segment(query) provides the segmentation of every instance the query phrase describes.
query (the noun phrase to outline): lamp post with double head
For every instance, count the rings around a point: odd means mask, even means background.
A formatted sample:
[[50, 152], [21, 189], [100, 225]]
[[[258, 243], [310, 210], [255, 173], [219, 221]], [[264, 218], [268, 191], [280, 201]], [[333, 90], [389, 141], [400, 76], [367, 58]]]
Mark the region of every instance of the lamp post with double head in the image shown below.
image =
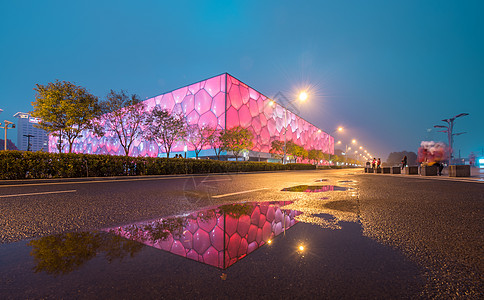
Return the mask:
[[[351, 150], [351, 147], [348, 147], [348, 144], [345, 144], [345, 162], [346, 166], [347, 164], [348, 151]], [[356, 145], [357, 142], [356, 139], [353, 139], [351, 142], [351, 144]], [[340, 142], [339, 140], [337, 144], [342, 144], [341, 140]]]
[[448, 137], [449, 153], [449, 163], [452, 163], [453, 157], [453, 138], [454, 136], [464, 134], [465, 132], [458, 133], [454, 134], [453, 131], [454, 123], [457, 118], [469, 115], [469, 113], [461, 113], [451, 118], [441, 120], [447, 123], [447, 125], [434, 125], [434, 128], [443, 128], [447, 130], [438, 131], [441, 132], [447, 133]]

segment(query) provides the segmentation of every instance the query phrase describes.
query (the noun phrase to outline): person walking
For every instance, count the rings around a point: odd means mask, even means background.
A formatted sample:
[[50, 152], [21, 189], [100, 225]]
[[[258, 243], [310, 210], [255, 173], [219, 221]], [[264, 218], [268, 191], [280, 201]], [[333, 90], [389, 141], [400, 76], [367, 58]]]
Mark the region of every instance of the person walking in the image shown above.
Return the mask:
[[401, 169], [403, 170], [407, 165], [407, 157], [405, 154], [402, 160], [402, 165]]
[[375, 169], [376, 165], [376, 158], [373, 158], [372, 164], [372, 168]]
[[377, 166], [378, 169], [381, 168], [381, 159], [379, 158], [378, 157]]

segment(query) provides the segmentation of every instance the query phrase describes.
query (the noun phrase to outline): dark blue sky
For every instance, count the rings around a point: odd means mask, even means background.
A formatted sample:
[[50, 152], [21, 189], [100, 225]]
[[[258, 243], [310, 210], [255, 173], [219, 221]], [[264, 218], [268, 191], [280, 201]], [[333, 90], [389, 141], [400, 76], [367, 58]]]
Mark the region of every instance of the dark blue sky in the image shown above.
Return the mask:
[[[306, 84], [312, 87], [310, 98], [300, 109], [302, 117], [329, 132], [341, 125], [348, 129], [335, 137], [345, 142], [355, 138], [374, 155], [385, 159], [393, 151], [416, 151], [422, 140], [447, 140], [446, 135], [429, 129], [444, 119], [462, 112], [471, 114], [456, 121], [455, 132], [468, 132], [455, 138], [455, 149], [465, 157], [472, 151], [480, 154], [484, 147], [484, 1], [238, 1], [170, 1], [70, 1], [2, 1], [0, 12], [0, 108], [5, 110], [0, 115], [0, 121], [11, 120], [17, 111], [30, 111], [36, 83], [45, 84], [56, 79], [72, 81], [87, 88], [97, 96], [104, 97], [110, 89], [124, 89], [140, 95], [144, 99], [217, 74], [228, 72], [269, 97], [280, 91], [289, 96]], [[10, 137], [16, 137], [16, 131], [9, 130]]]

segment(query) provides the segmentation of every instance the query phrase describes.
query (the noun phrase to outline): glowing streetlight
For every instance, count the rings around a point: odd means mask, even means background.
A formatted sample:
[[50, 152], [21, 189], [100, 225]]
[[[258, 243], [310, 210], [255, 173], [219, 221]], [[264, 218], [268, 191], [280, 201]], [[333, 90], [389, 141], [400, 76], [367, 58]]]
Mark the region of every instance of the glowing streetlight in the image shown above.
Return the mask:
[[302, 101], [303, 101], [307, 100], [308, 96], [308, 94], [304, 91], [302, 91], [299, 95], [299, 100]]

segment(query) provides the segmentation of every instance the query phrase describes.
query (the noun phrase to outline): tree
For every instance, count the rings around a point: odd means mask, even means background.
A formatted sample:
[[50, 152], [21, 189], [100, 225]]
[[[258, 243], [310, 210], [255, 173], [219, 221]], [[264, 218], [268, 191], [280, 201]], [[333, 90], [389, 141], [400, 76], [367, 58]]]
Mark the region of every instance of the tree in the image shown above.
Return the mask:
[[308, 151], [308, 159], [313, 161], [314, 164], [314, 162], [318, 163], [321, 160], [325, 158], [325, 157], [322, 151], [320, 150], [313, 149]]
[[306, 159], [308, 158], [308, 152], [304, 147], [300, 146], [299, 147], [298, 155], [299, 153], [298, 157], [300, 157], [301, 161], [301, 162]]
[[197, 160], [201, 150], [206, 146], [211, 144], [211, 142], [216, 130], [212, 127], [208, 126], [205, 126], [201, 128], [197, 124], [192, 125], [187, 125], [187, 143], [194, 149]]
[[221, 137], [222, 142], [223, 146], [223, 150], [228, 151], [232, 151], [233, 155], [236, 157], [236, 161], [238, 161], [238, 157], [241, 151], [245, 149], [249, 149], [253, 147], [253, 135], [250, 130], [239, 126], [230, 129], [225, 131]]
[[335, 163], [340, 163], [344, 162], [344, 158], [341, 157], [337, 155], [333, 155], [332, 157], [332, 161]]
[[220, 156], [222, 151], [224, 151], [222, 137], [224, 133], [224, 131], [222, 130], [214, 130], [210, 137], [209, 138], [209, 143], [213, 149], [218, 160], [220, 160]]
[[297, 146], [299, 145], [295, 144], [292, 140], [286, 142], [286, 155], [288, 155], [292, 158], [296, 159], [297, 157]]
[[146, 120], [146, 126], [145, 139], [153, 140], [159, 144], [161, 144], [165, 151], [168, 159], [172, 147], [175, 142], [180, 140], [186, 136], [186, 124], [183, 117], [181, 115], [172, 113], [165, 109], [155, 106]]
[[121, 90], [119, 93], [112, 90], [106, 97], [106, 100], [101, 103], [101, 109], [103, 113], [98, 119], [95, 129], [97, 135], [102, 136], [108, 132], [112, 132], [115, 134], [124, 150], [126, 156], [128, 156], [133, 142], [142, 135], [142, 126], [146, 120], [145, 106], [136, 94], [128, 95], [125, 91]]
[[67, 81], [57, 81], [49, 83], [45, 85], [36, 84], [36, 88], [33, 89], [36, 91], [35, 101], [31, 103], [34, 109], [30, 114], [42, 120], [35, 126], [42, 129], [59, 137], [58, 151], [62, 152], [63, 148], [62, 143], [63, 137], [68, 141], [69, 149], [69, 153], [71, 153], [73, 144], [76, 138], [78, 138], [83, 130], [93, 128], [92, 120], [100, 114], [100, 108], [97, 97], [91, 94], [83, 87], [79, 86]]
[[271, 142], [271, 148], [269, 152], [271, 153], [273, 157], [277, 159], [281, 159], [281, 163], [285, 163], [283, 162], [284, 156], [284, 143], [283, 141], [275, 140]]
[[299, 145], [298, 145], [292, 141], [287, 141], [286, 144], [286, 153], [287, 153], [294, 157], [296, 163], [298, 158], [302, 158], [300, 159], [302, 160], [308, 157], [308, 151], [304, 149], [305, 148]]

